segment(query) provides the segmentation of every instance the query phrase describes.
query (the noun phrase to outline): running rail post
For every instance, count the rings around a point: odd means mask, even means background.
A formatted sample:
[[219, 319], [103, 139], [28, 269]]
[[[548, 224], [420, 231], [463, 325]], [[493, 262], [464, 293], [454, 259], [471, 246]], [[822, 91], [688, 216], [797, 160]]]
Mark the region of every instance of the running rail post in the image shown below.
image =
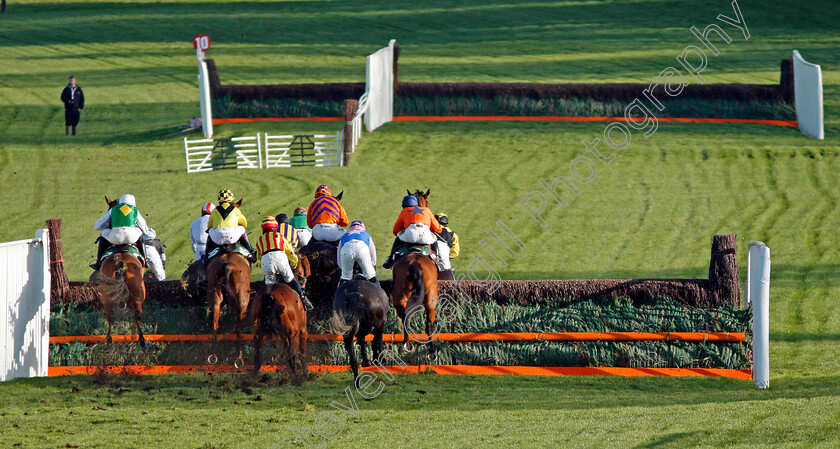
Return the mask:
[[749, 278], [750, 282], [749, 287], [748, 300], [752, 303], [753, 317], [753, 376], [758, 389], [769, 389], [769, 290], [771, 262], [769, 249], [764, 243], [752, 240], [749, 244], [748, 262]]

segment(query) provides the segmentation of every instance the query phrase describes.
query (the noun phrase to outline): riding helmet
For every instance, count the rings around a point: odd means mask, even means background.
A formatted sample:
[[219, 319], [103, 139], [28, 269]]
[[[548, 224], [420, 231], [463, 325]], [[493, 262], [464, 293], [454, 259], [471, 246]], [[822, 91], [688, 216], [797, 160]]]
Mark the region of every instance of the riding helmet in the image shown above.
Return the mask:
[[220, 203], [225, 202], [229, 202], [229, 203], [234, 201], [234, 196], [231, 190], [229, 189], [222, 189], [219, 193], [218, 200]]
[[261, 227], [264, 230], [276, 230], [278, 227], [278, 223], [274, 216], [267, 216], [262, 220]]
[[291, 224], [291, 221], [289, 217], [285, 214], [281, 213], [282, 214], [278, 214], [275, 218], [277, 223], [282, 223]]
[[299, 216], [306, 216], [307, 214], [307, 209], [303, 207], [299, 207], [296, 209], [295, 210], [293, 215], [296, 217]]
[[331, 196], [331, 192], [330, 188], [326, 185], [321, 185], [316, 189], [315, 194], [316, 197], [323, 196]]
[[403, 208], [410, 207], [414, 207], [419, 205], [417, 198], [413, 195], [407, 195], [403, 198], [402, 202], [402, 206]]
[[436, 215], [436, 218], [441, 225], [443, 226], [447, 226], [449, 222], [448, 217], [446, 214], [442, 213], [438, 215]]

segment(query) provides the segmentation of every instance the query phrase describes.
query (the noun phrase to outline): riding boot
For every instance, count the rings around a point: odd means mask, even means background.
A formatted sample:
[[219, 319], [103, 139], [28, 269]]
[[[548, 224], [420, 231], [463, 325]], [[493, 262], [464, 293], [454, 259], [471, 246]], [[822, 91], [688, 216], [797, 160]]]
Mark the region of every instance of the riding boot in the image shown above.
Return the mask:
[[73, 125], [72, 128], [72, 135], [75, 136], [76, 134], [76, 125]]
[[246, 233], [239, 239], [239, 244], [241, 244], [245, 249], [249, 251], [250, 255], [247, 259], [252, 263], [256, 263], [257, 259], [256, 257], [257, 251], [252, 247]]
[[288, 285], [299, 295], [303, 303], [305, 310], [310, 311], [314, 308], [312, 304], [306, 296], [301, 287], [299, 283], [296, 279], [292, 278], [292, 280], [286, 283]]
[[142, 236], [135, 244], [135, 245], [139, 252], [143, 262], [144, 267], [148, 265], [146, 256], [146, 252], [145, 245], [143, 241], [143, 240]]
[[399, 246], [403, 243], [398, 237], [396, 237], [388, 257], [382, 266], [386, 269], [391, 269], [395, 261], [394, 258], [394, 254]]
[[98, 247], [97, 250], [96, 260], [90, 265], [94, 270], [98, 270], [100, 267], [102, 256], [107, 249], [110, 245], [110, 242], [101, 236], [97, 238]]
[[209, 258], [209, 254], [219, 246], [210, 238], [208, 238], [205, 247], [205, 251], [201, 258], [201, 262], [203, 265], [207, 265]]
[[367, 280], [375, 284], [379, 287], [381, 288], [381, 285], [379, 281], [376, 276], [374, 276]]

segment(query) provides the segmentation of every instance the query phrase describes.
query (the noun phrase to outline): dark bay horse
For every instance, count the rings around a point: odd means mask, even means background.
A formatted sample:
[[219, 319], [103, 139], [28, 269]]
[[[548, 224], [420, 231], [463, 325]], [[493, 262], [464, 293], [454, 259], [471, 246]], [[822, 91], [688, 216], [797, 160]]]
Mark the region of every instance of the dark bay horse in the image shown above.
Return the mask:
[[353, 345], [354, 336], [360, 348], [362, 359], [362, 366], [371, 366], [366, 349], [365, 336], [373, 334], [372, 346], [374, 359], [378, 359], [383, 349], [383, 336], [389, 304], [387, 295], [379, 286], [367, 280], [352, 280], [344, 283], [337, 289], [333, 303], [333, 311], [331, 325], [333, 332], [343, 335], [344, 345], [349, 357], [354, 379], [358, 378], [359, 365]]
[[[90, 277], [89, 282], [98, 294], [108, 322], [108, 334], [105, 342], [112, 342], [111, 334], [114, 318], [114, 310], [116, 306], [126, 304], [133, 312], [138, 334], [140, 347], [145, 349], [145, 341], [141, 326], [141, 319], [143, 310], [142, 305], [145, 299], [146, 293], [143, 277], [144, 270], [143, 265], [137, 257], [127, 253], [116, 253], [107, 257], [101, 264], [100, 269], [94, 272]], [[110, 209], [116, 205], [119, 201], [109, 200], [106, 195], [105, 199]]]
[[[393, 266], [393, 286], [390, 297], [398, 316], [403, 324], [404, 334], [404, 349], [413, 351], [413, 344], [409, 336], [410, 318], [419, 314], [425, 307], [426, 317], [426, 334], [431, 335], [435, 319], [436, 307], [438, 296], [438, 272], [437, 265], [429, 257], [418, 254], [410, 254], [397, 260]], [[421, 207], [429, 207], [428, 198], [430, 190], [423, 193], [418, 190], [413, 194]], [[436, 360], [436, 355], [433, 341], [428, 340], [429, 360]], [[411, 329], [413, 334], [417, 333], [418, 329]], [[426, 343], [426, 339], [419, 339], [419, 341]]]
[[300, 255], [302, 260], [300, 265], [307, 264], [310, 273], [306, 280], [306, 291], [307, 295], [315, 307], [316, 315], [323, 317], [329, 312], [330, 302], [334, 295], [340, 276], [340, 267], [338, 266], [336, 254], [337, 248], [335, 244], [324, 242], [313, 242], [302, 248]]
[[273, 315], [279, 327], [279, 333], [282, 345], [287, 352], [289, 368], [294, 376], [305, 378], [308, 371], [306, 356], [306, 351], [308, 334], [307, 329], [307, 315], [300, 298], [289, 286], [283, 283], [278, 283], [261, 287], [252, 301], [251, 310], [251, 316], [254, 332], [254, 376], [258, 373], [262, 364], [262, 343], [264, 336], [271, 332], [271, 320]]

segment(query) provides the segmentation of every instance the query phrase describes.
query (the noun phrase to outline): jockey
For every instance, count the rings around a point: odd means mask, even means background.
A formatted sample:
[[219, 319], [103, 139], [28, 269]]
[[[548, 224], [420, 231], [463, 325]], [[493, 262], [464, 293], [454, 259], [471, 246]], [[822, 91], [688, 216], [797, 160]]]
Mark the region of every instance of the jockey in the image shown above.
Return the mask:
[[445, 270], [450, 271], [454, 275], [450, 262], [450, 258], [456, 258], [459, 254], [460, 248], [458, 235], [451, 230], [448, 226], [449, 220], [446, 214], [441, 213], [435, 216], [442, 228], [442, 232], [436, 234], [438, 238], [435, 247], [435, 251], [439, 257]]
[[145, 248], [140, 242], [142, 236], [150, 231], [144, 219], [136, 207], [136, 198], [131, 194], [123, 194], [119, 200], [118, 204], [104, 213], [95, 223], [95, 230], [102, 231], [98, 243], [98, 247], [96, 260], [91, 266], [94, 270], [98, 270], [100, 266], [100, 260], [105, 251], [112, 245], [123, 245], [134, 244], [145, 260]]
[[149, 227], [147, 232], [142, 237], [145, 249], [147, 264], [158, 281], [166, 281], [165, 268], [166, 255], [164, 251], [164, 247], [161, 241], [157, 239], [156, 232], [153, 228]]
[[292, 270], [298, 266], [299, 259], [291, 246], [277, 230], [278, 224], [273, 216], [264, 217], [261, 226], [264, 233], [258, 238], [257, 251], [265, 278], [266, 287], [270, 290], [270, 286], [278, 282], [278, 276], [299, 295], [306, 310], [312, 310], [313, 306], [306, 297]]
[[207, 242], [206, 254], [209, 254], [215, 247], [223, 245], [238, 243], [251, 253], [249, 259], [252, 263], [256, 262], [256, 252], [249, 242], [246, 231], [247, 220], [237, 206], [233, 204], [234, 196], [232, 192], [228, 189], [220, 190], [218, 199], [219, 204], [212, 212], [208, 221], [208, 232], [209, 238]]
[[298, 207], [294, 212], [294, 214], [290, 221], [292, 226], [296, 229], [301, 248], [308, 244], [312, 237], [312, 233], [307, 223], [307, 210], [302, 207]]
[[207, 241], [207, 235], [208, 223], [210, 215], [215, 208], [213, 203], [208, 202], [203, 205], [201, 209], [201, 216], [192, 222], [190, 229], [190, 236], [196, 261], [200, 260], [204, 254]]
[[403, 243], [431, 245], [436, 242], [437, 239], [434, 233], [438, 233], [443, 230], [440, 224], [428, 207], [420, 207], [417, 198], [413, 195], [408, 195], [403, 198], [402, 205], [403, 209], [398, 217], [393, 229], [396, 238], [388, 258], [382, 268], [390, 269], [394, 262], [393, 254]]
[[312, 228], [312, 233], [315, 240], [327, 242], [337, 242], [343, 235], [346, 232], [344, 228], [348, 225], [348, 219], [345, 211], [342, 205], [331, 194], [329, 187], [325, 185], [321, 185], [316, 189], [314, 201], [309, 205], [307, 216], [307, 225]]
[[296, 229], [291, 225], [289, 217], [285, 214], [280, 213], [275, 217], [278, 227], [277, 231], [290, 243], [295, 252], [299, 252], [301, 247], [300, 239], [298, 237]]
[[353, 221], [348, 230], [341, 238], [337, 249], [338, 263], [341, 269], [341, 279], [339, 285], [344, 282], [352, 279], [355, 264], [358, 263], [363, 275], [370, 281], [379, 285], [374, 267], [376, 263], [376, 255], [374, 242], [361, 221]]

